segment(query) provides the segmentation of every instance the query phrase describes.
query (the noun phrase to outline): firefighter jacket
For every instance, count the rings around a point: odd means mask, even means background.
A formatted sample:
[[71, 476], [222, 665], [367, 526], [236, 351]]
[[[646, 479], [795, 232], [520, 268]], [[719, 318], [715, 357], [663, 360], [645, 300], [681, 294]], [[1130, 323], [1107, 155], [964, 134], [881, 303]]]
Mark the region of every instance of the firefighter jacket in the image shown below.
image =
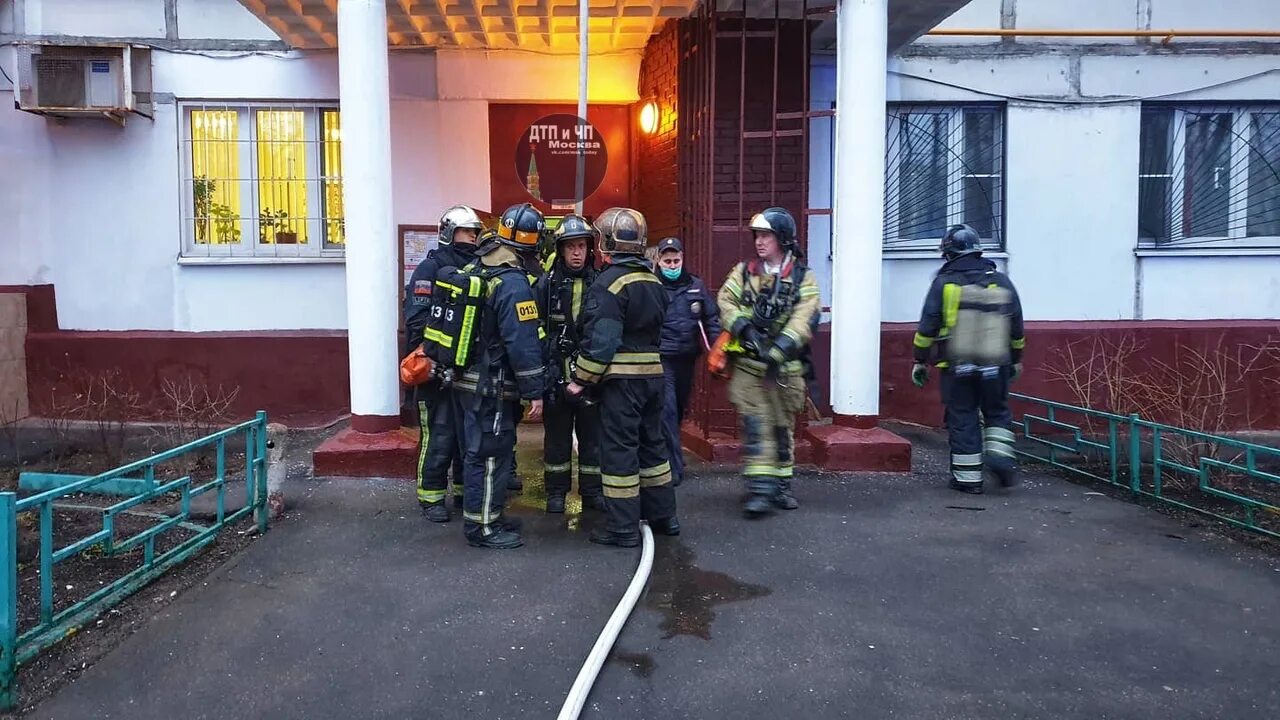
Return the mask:
[[[768, 364], [772, 363], [785, 373], [803, 373], [806, 369], [802, 357], [807, 357], [807, 348], [820, 320], [821, 307], [820, 292], [815, 275], [801, 262], [791, 258], [785, 260], [779, 274], [765, 271], [763, 260], [757, 259], [737, 263], [723, 282], [717, 298], [722, 322], [735, 340], [727, 349], [734, 355], [734, 367], [755, 375], [763, 375]], [[748, 326], [753, 326], [763, 334], [769, 344], [762, 357], [748, 351], [739, 345]]]
[[572, 376], [577, 383], [590, 386], [608, 379], [660, 378], [664, 375], [659, 349], [667, 302], [666, 291], [643, 258], [634, 255], [617, 258], [600, 272], [588, 291], [583, 313], [584, 325], [581, 347]]
[[718, 307], [700, 278], [684, 270], [674, 282], [663, 277], [659, 278], [667, 292], [668, 302], [665, 322], [663, 326], [660, 351], [663, 357], [696, 357], [704, 351], [704, 339], [708, 345], [715, 342], [721, 331]]
[[[914, 341], [913, 356], [916, 363], [927, 363], [933, 358], [941, 368], [950, 365], [954, 355], [961, 355], [960, 361], [982, 363], [968, 357], [970, 343], [957, 335], [957, 325], [970, 336], [969, 329], [979, 326], [977, 332], [998, 326], [1001, 337], [997, 339], [996, 357], [984, 364], [1001, 365], [1019, 363], [1025, 344], [1022, 309], [1016, 289], [1008, 277], [997, 270], [994, 262], [977, 254], [965, 254], [945, 263], [936, 275], [926, 296]], [[974, 289], [991, 292], [974, 293]]]
[[480, 257], [474, 268], [483, 274], [486, 286], [486, 299], [480, 322], [479, 347], [475, 363], [453, 384], [458, 390], [506, 399], [541, 399], [545, 383], [544, 332], [537, 303], [528, 276], [521, 267], [518, 255], [504, 246], [500, 246]]
[[534, 290], [543, 314], [547, 349], [549, 381], [568, 380], [570, 375], [570, 364], [579, 347], [583, 329], [583, 312], [587, 292], [596, 278], [598, 272], [588, 265], [575, 272], [557, 259], [536, 282]]
[[411, 352], [422, 343], [424, 330], [432, 305], [433, 284], [440, 269], [451, 266], [461, 268], [474, 261], [473, 247], [467, 245], [450, 244], [440, 246], [430, 252], [415, 269], [405, 290], [403, 313], [405, 325], [407, 350]]

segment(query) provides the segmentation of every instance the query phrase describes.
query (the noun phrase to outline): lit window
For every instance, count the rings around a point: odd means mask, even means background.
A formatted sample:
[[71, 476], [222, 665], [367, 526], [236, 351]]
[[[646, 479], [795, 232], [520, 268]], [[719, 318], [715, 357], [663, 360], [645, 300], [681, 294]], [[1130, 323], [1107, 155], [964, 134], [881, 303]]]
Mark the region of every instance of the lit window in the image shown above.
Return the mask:
[[1165, 249], [1274, 247], [1280, 245], [1280, 105], [1228, 106], [1176, 106], [1152, 104], [1143, 108], [1140, 145], [1138, 235], [1140, 247]]
[[341, 255], [344, 243], [339, 111], [331, 107], [258, 103], [229, 106], [183, 103], [183, 256], [188, 257], [271, 257], [290, 258]]
[[936, 249], [948, 226], [966, 222], [978, 232], [987, 248], [1003, 249], [1003, 107], [987, 105], [890, 105], [887, 125], [884, 248], [891, 251]]

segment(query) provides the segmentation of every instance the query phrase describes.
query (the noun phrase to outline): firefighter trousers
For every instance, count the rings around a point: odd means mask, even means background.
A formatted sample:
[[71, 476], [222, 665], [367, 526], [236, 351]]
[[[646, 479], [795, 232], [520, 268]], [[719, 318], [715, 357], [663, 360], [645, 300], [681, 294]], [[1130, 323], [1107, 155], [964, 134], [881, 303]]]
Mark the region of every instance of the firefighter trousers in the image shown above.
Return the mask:
[[514, 477], [514, 452], [516, 441], [516, 425], [520, 417], [521, 407], [517, 401], [478, 396], [471, 393], [454, 391], [454, 407], [462, 419], [464, 495], [463, 507], [464, 531], [469, 535], [487, 536], [502, 529], [502, 517], [509, 485]]
[[600, 388], [601, 446], [601, 463], [603, 490], [606, 500], [608, 529], [614, 533], [635, 534], [640, 520], [662, 521], [676, 516], [676, 500], [666, 442], [662, 430], [663, 378], [645, 378], [625, 379], [613, 378], [603, 382]]
[[664, 398], [662, 419], [663, 431], [667, 444], [674, 482], [677, 486], [683, 481], [684, 472], [683, 451], [680, 427], [685, 415], [692, 387], [697, 356], [662, 356], [662, 363], [664, 370]]
[[1012, 418], [1008, 405], [1009, 368], [993, 368], [986, 372], [978, 371], [958, 374], [946, 368], [941, 375], [941, 390], [945, 423], [948, 432], [951, 455], [951, 468], [954, 482], [967, 485], [981, 485], [985, 451], [987, 463], [1003, 463], [1010, 467], [1014, 465]]
[[438, 504], [445, 500], [448, 488], [448, 474], [452, 467], [453, 494], [461, 498], [463, 481], [461, 442], [459, 431], [459, 417], [456, 413], [452, 397], [453, 390], [430, 383], [417, 387], [415, 392], [420, 426], [420, 432], [416, 479], [417, 495], [420, 504]]
[[578, 443], [578, 489], [581, 496], [600, 496], [602, 492], [599, 452], [600, 448], [600, 417], [598, 405], [572, 404], [557, 397], [557, 402], [546, 406], [543, 422], [544, 430], [544, 480], [548, 496], [565, 496], [571, 489], [572, 471], [573, 438], [576, 432]]
[[735, 367], [730, 380], [729, 395], [740, 415], [743, 471], [749, 493], [773, 498], [780, 492], [789, 491], [794, 471], [794, 427], [796, 415], [804, 409], [806, 386], [801, 373], [783, 373], [776, 382], [755, 374], [740, 364]]

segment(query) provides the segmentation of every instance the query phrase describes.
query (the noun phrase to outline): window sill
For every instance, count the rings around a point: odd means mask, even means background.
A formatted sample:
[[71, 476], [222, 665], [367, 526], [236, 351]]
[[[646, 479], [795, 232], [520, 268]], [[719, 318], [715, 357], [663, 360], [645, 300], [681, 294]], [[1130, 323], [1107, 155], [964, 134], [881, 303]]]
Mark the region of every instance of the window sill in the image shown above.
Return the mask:
[[[943, 261], [941, 253], [935, 249], [927, 250], [895, 251], [884, 251], [882, 254], [884, 260], [924, 260]], [[1009, 253], [1002, 251], [983, 251], [982, 257], [993, 259], [1009, 259]]]
[[178, 266], [232, 266], [255, 265], [338, 265], [345, 264], [345, 256], [335, 256], [307, 257], [255, 257], [251, 256], [189, 257], [180, 256], [177, 260]]
[[1136, 257], [1236, 257], [1259, 256], [1280, 256], [1280, 247], [1264, 248], [1190, 248], [1169, 248], [1165, 249], [1143, 248], [1138, 248], [1134, 250]]

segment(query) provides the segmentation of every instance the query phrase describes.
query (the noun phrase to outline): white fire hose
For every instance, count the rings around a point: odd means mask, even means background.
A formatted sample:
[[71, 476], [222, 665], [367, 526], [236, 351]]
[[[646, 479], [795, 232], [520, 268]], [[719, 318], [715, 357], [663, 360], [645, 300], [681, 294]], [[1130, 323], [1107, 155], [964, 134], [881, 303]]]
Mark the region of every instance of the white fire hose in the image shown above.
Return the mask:
[[647, 523], [641, 523], [642, 551], [639, 564], [629, 586], [602, 631], [579, 673], [558, 716], [558, 720], [577, 720], [596, 679], [616, 640], [632, 611], [649, 578], [653, 564], [654, 548], [653, 534]]

